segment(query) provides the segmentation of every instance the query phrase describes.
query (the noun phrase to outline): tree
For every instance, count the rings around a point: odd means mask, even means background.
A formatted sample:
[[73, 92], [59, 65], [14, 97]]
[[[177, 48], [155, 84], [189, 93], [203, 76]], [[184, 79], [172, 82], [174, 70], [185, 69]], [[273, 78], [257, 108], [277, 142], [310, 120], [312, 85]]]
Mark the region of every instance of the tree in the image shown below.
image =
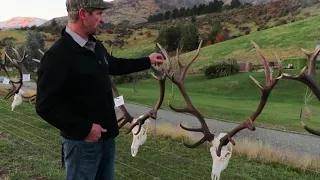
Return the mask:
[[41, 55], [38, 50], [39, 49], [43, 51], [44, 51], [45, 43], [44, 39], [40, 33], [36, 31], [27, 31], [25, 39], [26, 39], [25, 44], [26, 54], [28, 54], [28, 56], [26, 59], [24, 64], [29, 72], [33, 72], [36, 68], [38, 64], [34, 61], [33, 62], [32, 58], [39, 59], [41, 59]]
[[180, 7], [179, 13], [179, 17], [183, 17], [187, 16], [187, 12], [185, 8], [183, 6], [181, 9]]
[[167, 51], [171, 51], [175, 50], [178, 46], [178, 45], [180, 38], [180, 30], [179, 26], [166, 26], [160, 29], [158, 37], [157, 36], [156, 42], [160, 44], [164, 47], [165, 47]]
[[[12, 48], [14, 47], [13, 45], [13, 41], [11, 40], [6, 40], [5, 43], [6, 44], [5, 53], [11, 58], [16, 59], [16, 56]], [[5, 65], [8, 67], [12, 67], [12, 65], [9, 60], [5, 62]]]
[[172, 15], [171, 12], [172, 11], [166, 11], [164, 15], [164, 19], [166, 20], [170, 19]]
[[196, 16], [194, 15], [192, 15], [191, 20], [191, 21], [194, 25], [196, 22]]
[[175, 8], [172, 13], [172, 18], [178, 18], [179, 16], [179, 10], [176, 8]]
[[238, 0], [232, 0], [230, 6], [231, 9], [240, 7], [241, 6], [241, 2]]
[[222, 26], [221, 28], [221, 22], [216, 20], [214, 21], [213, 22], [212, 29], [209, 34], [208, 36], [208, 40], [211, 40], [209, 41], [214, 42], [216, 39], [216, 37], [221, 30]]
[[195, 24], [191, 23], [187, 23], [187, 24], [182, 25], [180, 29], [181, 38], [180, 43], [184, 50], [189, 51], [196, 49], [198, 49], [197, 48], [199, 44], [199, 35], [198, 30]]

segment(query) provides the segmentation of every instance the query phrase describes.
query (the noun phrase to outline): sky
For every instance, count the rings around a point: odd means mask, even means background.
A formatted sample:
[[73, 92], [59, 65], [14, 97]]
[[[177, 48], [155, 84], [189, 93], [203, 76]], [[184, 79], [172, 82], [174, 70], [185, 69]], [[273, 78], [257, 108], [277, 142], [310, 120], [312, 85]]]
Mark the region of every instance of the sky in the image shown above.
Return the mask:
[[[3, 21], [8, 20], [14, 17], [20, 16], [25, 17], [36, 17], [44, 19], [49, 20], [55, 17], [65, 16], [67, 15], [66, 6], [65, 7], [66, 0], [0, 0], [0, 21]], [[113, 1], [111, 0], [104, 0], [107, 1]]]

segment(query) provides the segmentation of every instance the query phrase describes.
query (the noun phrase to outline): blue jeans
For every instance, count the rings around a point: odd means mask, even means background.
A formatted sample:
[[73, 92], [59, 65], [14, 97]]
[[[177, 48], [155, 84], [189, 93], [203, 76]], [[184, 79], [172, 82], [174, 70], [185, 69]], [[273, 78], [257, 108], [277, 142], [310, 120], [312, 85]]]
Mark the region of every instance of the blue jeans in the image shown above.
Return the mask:
[[75, 141], [66, 139], [62, 137], [62, 142], [64, 157], [66, 172], [66, 180], [114, 180], [114, 173], [115, 151], [115, 139], [111, 138], [105, 140], [101, 139], [97, 142], [89, 143], [85, 141]]

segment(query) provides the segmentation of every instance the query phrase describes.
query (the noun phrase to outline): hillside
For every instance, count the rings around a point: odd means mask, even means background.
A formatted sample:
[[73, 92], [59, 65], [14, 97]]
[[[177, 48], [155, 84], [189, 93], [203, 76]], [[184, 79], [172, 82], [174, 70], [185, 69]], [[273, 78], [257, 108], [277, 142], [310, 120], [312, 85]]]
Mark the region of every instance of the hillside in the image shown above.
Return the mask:
[[47, 20], [39, 18], [33, 17], [15, 17], [5, 21], [1, 21], [0, 24], [0, 29], [18, 28], [22, 27], [26, 27], [39, 26], [46, 22], [47, 22]]
[[[183, 8], [181, 7], [190, 8], [196, 5], [203, 4], [207, 4], [215, 0], [113, 0], [114, 7], [105, 11], [104, 15], [103, 15], [106, 23], [116, 24], [135, 25], [133, 24], [143, 23], [147, 22], [147, 18], [151, 15], [162, 12], [163, 13], [168, 10], [171, 11], [176, 8]], [[256, 4], [260, 4], [272, 1], [273, 0], [254, 0], [256, 1], [249, 0], [245, 0], [242, 2], [251, 2]], [[63, 25], [67, 22], [67, 17], [58, 17], [54, 18]], [[231, 2], [230, 0], [222, 0], [227, 4]], [[50, 25], [51, 19], [49, 22], [44, 24], [44, 26]]]
[[[320, 20], [320, 16], [315, 16], [307, 19], [284, 25], [260, 31], [234, 39], [222, 42], [205, 47], [203, 47], [197, 61], [194, 63], [191, 71], [197, 72], [205, 66], [217, 61], [229, 59], [235, 59], [238, 61], [250, 61], [255, 64], [260, 63], [260, 62], [255, 51], [253, 51], [253, 46], [250, 41], [253, 40], [260, 46], [268, 61], [276, 61], [275, 52], [279, 56], [281, 60], [299, 59], [306, 60], [306, 57], [300, 48], [303, 48], [312, 51], [320, 42], [320, 34], [319, 30], [320, 26], [318, 23]], [[195, 52], [190, 52], [182, 55], [182, 61], [189, 61]], [[286, 61], [283, 62], [286, 66]]]

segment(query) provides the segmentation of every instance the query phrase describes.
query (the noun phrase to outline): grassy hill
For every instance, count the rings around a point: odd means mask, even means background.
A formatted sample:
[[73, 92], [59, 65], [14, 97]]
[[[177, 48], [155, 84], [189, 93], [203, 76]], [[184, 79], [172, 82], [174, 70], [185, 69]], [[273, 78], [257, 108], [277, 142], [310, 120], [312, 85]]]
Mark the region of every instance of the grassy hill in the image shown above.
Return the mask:
[[[254, 63], [260, 63], [255, 51], [252, 51], [253, 47], [250, 41], [252, 40], [258, 44], [269, 61], [275, 61], [276, 59], [273, 53], [277, 53], [281, 60], [293, 58], [305, 58], [305, 56], [301, 50], [302, 47], [308, 50], [314, 50], [316, 46], [320, 43], [320, 26], [318, 23], [320, 20], [320, 16], [316, 16], [307, 19], [288, 24], [257, 32], [244, 36], [202, 48], [199, 57], [194, 63], [192, 72], [198, 70], [202, 67], [216, 61], [230, 58], [231, 59], [235, 59], [239, 61], [250, 61]], [[182, 56], [183, 61], [189, 61], [195, 52], [189, 52]]]

